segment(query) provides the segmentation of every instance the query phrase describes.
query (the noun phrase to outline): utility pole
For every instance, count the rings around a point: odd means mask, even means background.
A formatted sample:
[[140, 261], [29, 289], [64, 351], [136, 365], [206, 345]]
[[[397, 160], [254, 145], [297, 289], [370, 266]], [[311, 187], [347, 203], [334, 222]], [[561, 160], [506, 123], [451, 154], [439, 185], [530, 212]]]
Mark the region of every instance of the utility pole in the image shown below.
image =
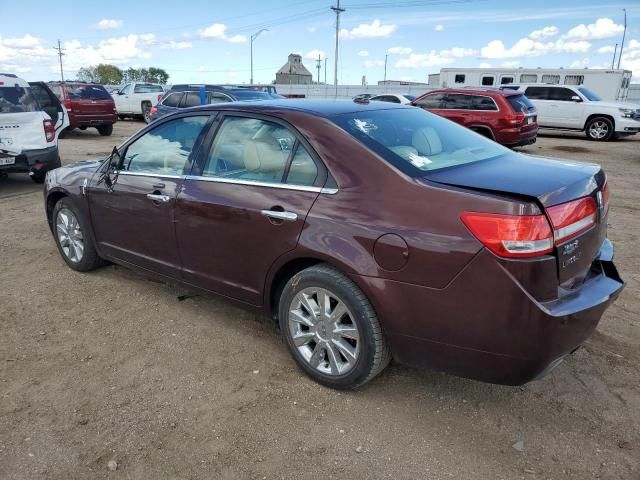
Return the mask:
[[621, 59], [623, 52], [625, 38], [626, 34], [627, 26], [627, 16], [626, 9], [623, 9], [624, 15], [624, 28], [622, 40], [620, 47], [620, 52], [618, 58], [617, 68], [620, 69], [620, 65]]
[[263, 32], [268, 31], [268, 29], [260, 29], [260, 30], [252, 35], [251, 34], [250, 41], [250, 57], [251, 67], [250, 80], [250, 84], [253, 84], [254, 79], [253, 74], [253, 43], [256, 38]]
[[317, 83], [319, 86], [320, 82], [320, 77], [321, 65], [322, 61], [321, 58], [321, 54], [318, 54], [318, 58], [316, 62], [317, 76]]
[[611, 68], [612, 70], [614, 69], [616, 56], [617, 51], [618, 47], [618, 43], [615, 44], [614, 52], [612, 60]]
[[385, 54], [384, 72], [384, 81], [386, 85], [387, 75], [387, 68], [388, 54]]
[[340, 0], [336, 0], [337, 3], [335, 7], [332, 6], [331, 9], [335, 12], [336, 16], [336, 23], [335, 46], [334, 73], [335, 97], [337, 97], [338, 91], [338, 73], [339, 51], [339, 44], [340, 22], [340, 14], [346, 10], [340, 6]]
[[325, 57], [324, 62], [324, 80], [325, 86], [327, 83], [327, 57]]
[[66, 49], [62, 49], [60, 40], [58, 40], [58, 46], [56, 47], [52, 47], [58, 52], [60, 67], [61, 80], [64, 84], [64, 76], [63, 69], [62, 56], [66, 54], [62, 52]]

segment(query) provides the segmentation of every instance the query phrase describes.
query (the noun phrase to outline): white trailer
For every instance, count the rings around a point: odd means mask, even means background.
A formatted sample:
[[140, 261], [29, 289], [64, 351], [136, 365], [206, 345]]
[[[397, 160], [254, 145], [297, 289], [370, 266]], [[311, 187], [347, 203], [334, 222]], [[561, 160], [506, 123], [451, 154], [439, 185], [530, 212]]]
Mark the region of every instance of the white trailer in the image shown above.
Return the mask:
[[611, 70], [603, 69], [549, 69], [537, 68], [533, 69], [521, 68], [442, 68], [438, 77], [430, 78], [430, 82], [438, 82], [437, 86], [444, 88], [457, 88], [469, 86], [499, 87], [506, 84], [530, 83], [577, 85], [582, 85], [590, 89], [607, 101], [622, 101], [626, 100], [632, 75], [631, 70], [615, 69]]

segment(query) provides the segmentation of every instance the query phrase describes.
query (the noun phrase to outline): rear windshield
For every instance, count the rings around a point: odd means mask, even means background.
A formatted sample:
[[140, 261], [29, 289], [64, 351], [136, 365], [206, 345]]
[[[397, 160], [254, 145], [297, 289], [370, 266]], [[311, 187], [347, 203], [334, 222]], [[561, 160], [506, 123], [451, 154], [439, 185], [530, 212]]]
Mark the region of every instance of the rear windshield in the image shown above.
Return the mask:
[[519, 113], [523, 112], [525, 113], [534, 109], [535, 107], [526, 96], [522, 95], [514, 95], [512, 96], [508, 96], [507, 99], [514, 111]]
[[67, 85], [67, 92], [70, 98], [76, 100], [82, 99], [99, 100], [111, 100], [112, 98], [108, 92], [100, 85]]
[[134, 88], [134, 93], [160, 93], [164, 92], [163, 87], [159, 85], [147, 84], [136, 84]]
[[362, 111], [332, 116], [331, 120], [404, 173], [414, 176], [422, 176], [426, 173], [444, 168], [466, 164], [497, 157], [506, 154], [509, 150], [465, 128], [438, 116], [417, 108], [398, 108], [384, 110]]
[[0, 113], [10, 113], [31, 112], [39, 110], [39, 106], [31, 92], [30, 88], [27, 88], [19, 86], [0, 86]]
[[250, 100], [264, 100], [278, 98], [267, 92], [257, 91], [249, 89], [243, 89], [241, 90], [235, 90], [230, 92], [232, 96], [239, 100], [243, 101]]
[[417, 96], [413, 95], [404, 94], [403, 96], [408, 99], [408, 100], [413, 101], [417, 98], [415, 97]]

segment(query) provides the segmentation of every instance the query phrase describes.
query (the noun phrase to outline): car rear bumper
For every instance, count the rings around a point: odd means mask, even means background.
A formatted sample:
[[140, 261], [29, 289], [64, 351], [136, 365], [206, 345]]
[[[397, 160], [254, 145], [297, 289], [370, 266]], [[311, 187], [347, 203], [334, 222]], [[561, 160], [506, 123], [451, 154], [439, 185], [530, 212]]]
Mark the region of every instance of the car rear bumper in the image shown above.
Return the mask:
[[536, 142], [538, 131], [538, 127], [524, 127], [529, 129], [523, 130], [519, 128], [499, 130], [496, 134], [496, 141], [502, 145], [511, 146], [522, 146], [532, 144]]
[[25, 150], [15, 157], [15, 163], [12, 165], [0, 165], [0, 171], [7, 173], [28, 173], [33, 174], [44, 173], [60, 166], [58, 147], [55, 145], [42, 149]]
[[486, 250], [481, 251], [445, 289], [433, 289], [368, 277], [354, 277], [373, 301], [395, 359], [401, 363], [434, 368], [461, 376], [499, 384], [519, 385], [537, 378], [561, 362], [564, 357], [577, 349], [594, 331], [603, 313], [625, 286], [612, 262], [613, 250], [609, 242], [605, 241], [599, 258], [593, 262], [591, 276], [583, 285], [572, 292], [566, 292], [557, 300], [542, 302], [536, 301], [500, 263]]
[[70, 127], [75, 128], [85, 126], [92, 126], [94, 127], [102, 125], [107, 125], [116, 123], [118, 117], [116, 113], [109, 113], [87, 114], [69, 113]]

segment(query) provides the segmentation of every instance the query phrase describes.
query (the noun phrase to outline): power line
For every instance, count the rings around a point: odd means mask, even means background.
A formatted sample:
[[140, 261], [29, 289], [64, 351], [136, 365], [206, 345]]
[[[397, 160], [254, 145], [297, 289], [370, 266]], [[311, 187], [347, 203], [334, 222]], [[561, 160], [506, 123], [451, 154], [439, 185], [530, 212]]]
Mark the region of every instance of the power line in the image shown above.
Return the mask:
[[340, 6], [340, 0], [336, 0], [337, 3], [335, 7], [331, 6], [331, 10], [335, 11], [336, 17], [335, 46], [334, 72], [334, 78], [335, 92], [336, 98], [338, 93], [338, 72], [339, 50], [339, 45], [340, 23], [340, 14], [346, 10]]
[[58, 46], [53, 48], [57, 51], [59, 58], [60, 68], [61, 80], [64, 84], [64, 80], [63, 65], [62, 58], [65, 53], [62, 53], [66, 50], [61, 47], [61, 43], [59, 39], [58, 40]]
[[627, 27], [627, 18], [626, 9], [623, 9], [624, 13], [624, 28], [622, 40], [620, 47], [620, 52], [619, 54], [617, 68], [620, 69], [620, 64], [622, 56]]

